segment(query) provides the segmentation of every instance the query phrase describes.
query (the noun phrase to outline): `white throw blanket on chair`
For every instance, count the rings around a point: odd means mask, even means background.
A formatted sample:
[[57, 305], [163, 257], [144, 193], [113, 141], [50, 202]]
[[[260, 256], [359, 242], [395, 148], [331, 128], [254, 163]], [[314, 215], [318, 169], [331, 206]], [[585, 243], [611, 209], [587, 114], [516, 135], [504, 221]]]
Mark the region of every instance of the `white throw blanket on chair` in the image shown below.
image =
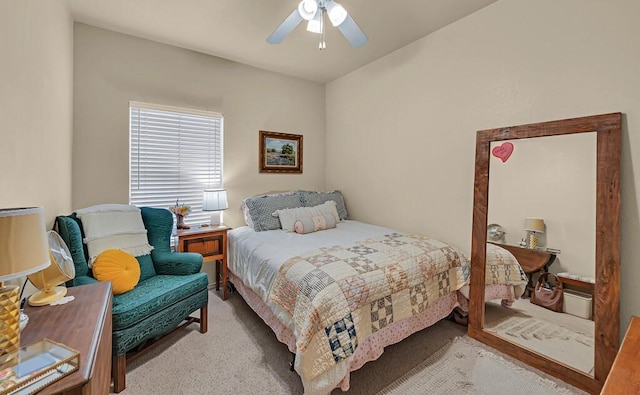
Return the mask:
[[104, 251], [110, 249], [118, 249], [129, 253], [134, 256], [139, 256], [148, 254], [154, 249], [148, 242], [146, 229], [142, 220], [140, 208], [132, 205], [112, 204], [103, 204], [81, 209], [76, 211], [76, 215], [81, 220], [85, 235], [84, 242], [87, 246], [90, 259], [88, 263], [91, 268], [97, 256]]

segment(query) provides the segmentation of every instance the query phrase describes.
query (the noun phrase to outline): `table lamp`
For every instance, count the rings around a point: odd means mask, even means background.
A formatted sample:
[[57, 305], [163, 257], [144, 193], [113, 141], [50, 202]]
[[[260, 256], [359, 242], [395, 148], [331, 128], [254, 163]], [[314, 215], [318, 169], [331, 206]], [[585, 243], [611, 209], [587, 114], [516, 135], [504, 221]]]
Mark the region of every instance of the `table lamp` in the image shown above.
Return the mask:
[[7, 362], [11, 362], [18, 354], [20, 347], [19, 339], [20, 333], [20, 288], [16, 285], [6, 285], [5, 281], [15, 279], [26, 276], [44, 269], [50, 265], [49, 248], [47, 240], [44, 216], [44, 209], [40, 207], [32, 207], [30, 208], [20, 208], [0, 209], [0, 371]]
[[[220, 217], [220, 211], [224, 210], [228, 208], [228, 204], [227, 197], [225, 189], [208, 189], [204, 190], [203, 199], [203, 211], [212, 211], [216, 212], [211, 216], [211, 225], [220, 225], [221, 222]], [[202, 226], [208, 226], [206, 223]]]
[[533, 249], [537, 248], [537, 238], [536, 233], [544, 233], [545, 225], [543, 219], [537, 218], [527, 217], [525, 221], [525, 230], [529, 232], [529, 239], [528, 248]]

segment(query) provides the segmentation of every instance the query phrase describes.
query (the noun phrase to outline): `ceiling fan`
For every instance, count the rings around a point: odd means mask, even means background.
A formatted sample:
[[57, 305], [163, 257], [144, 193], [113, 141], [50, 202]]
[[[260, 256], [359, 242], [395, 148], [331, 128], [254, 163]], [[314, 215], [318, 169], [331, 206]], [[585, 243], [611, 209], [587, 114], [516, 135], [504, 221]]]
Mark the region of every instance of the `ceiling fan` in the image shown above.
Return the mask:
[[308, 21], [306, 30], [323, 35], [318, 48], [322, 50], [326, 48], [324, 37], [325, 15], [328, 17], [332, 25], [338, 28], [350, 44], [356, 48], [361, 47], [367, 43], [368, 39], [342, 5], [332, 0], [302, 0], [297, 7], [273, 33], [267, 38], [267, 42], [271, 44], [278, 44], [300, 24], [304, 20]]

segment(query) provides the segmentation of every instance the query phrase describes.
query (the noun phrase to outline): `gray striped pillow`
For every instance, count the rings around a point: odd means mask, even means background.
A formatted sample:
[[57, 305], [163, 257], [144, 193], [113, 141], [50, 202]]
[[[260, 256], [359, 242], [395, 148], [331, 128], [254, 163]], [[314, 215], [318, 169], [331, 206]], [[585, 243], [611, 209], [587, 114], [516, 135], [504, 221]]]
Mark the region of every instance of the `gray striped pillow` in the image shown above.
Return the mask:
[[311, 207], [323, 204], [324, 203], [329, 200], [332, 200], [336, 202], [337, 208], [338, 213], [341, 220], [344, 220], [348, 219], [348, 216], [343, 197], [340, 191], [336, 190], [329, 192], [301, 191], [300, 192], [302, 201], [304, 207]]
[[263, 231], [277, 229], [281, 229], [279, 218], [272, 215], [275, 211], [282, 209], [302, 207], [302, 201], [299, 193], [295, 193], [286, 195], [264, 196], [257, 196], [246, 199], [245, 204], [255, 231]]

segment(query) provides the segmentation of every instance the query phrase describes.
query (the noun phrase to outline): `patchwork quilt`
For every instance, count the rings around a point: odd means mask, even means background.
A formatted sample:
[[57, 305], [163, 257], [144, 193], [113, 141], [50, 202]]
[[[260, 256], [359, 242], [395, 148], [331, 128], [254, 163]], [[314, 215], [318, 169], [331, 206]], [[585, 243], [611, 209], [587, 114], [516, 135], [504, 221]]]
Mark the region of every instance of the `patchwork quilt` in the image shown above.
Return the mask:
[[513, 285], [516, 297], [520, 297], [523, 293], [528, 282], [528, 278], [515, 257], [507, 250], [491, 243], [487, 243], [486, 252], [486, 261], [485, 284], [500, 284]]
[[297, 349], [295, 366], [305, 386], [305, 393], [329, 393], [349, 369], [350, 359], [363, 339], [388, 325], [421, 313], [431, 304], [441, 297], [456, 291], [469, 281], [469, 261], [463, 253], [448, 244], [422, 236], [392, 232], [380, 238], [366, 240], [347, 245], [316, 249], [290, 259], [282, 265], [268, 297], [293, 318]]

